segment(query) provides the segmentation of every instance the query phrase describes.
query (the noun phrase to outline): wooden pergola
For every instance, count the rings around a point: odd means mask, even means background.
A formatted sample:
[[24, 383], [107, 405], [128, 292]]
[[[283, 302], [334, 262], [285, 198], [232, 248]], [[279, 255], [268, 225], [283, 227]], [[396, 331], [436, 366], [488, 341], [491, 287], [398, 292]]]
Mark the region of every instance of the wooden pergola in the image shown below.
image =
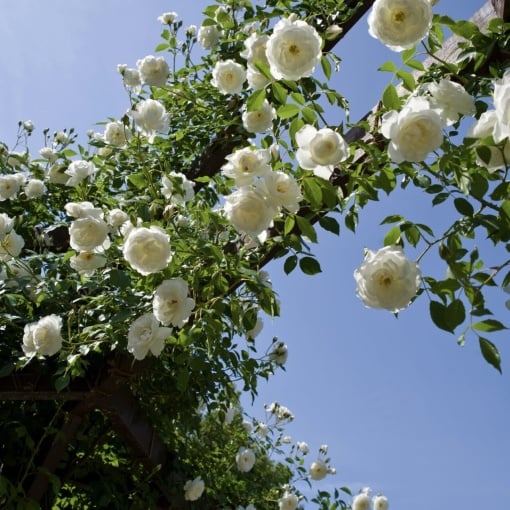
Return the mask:
[[[48, 488], [50, 479], [47, 473], [54, 473], [88, 413], [98, 409], [109, 419], [114, 430], [130, 448], [133, 458], [143, 463], [150, 473], [170, 463], [173, 457], [143, 412], [139, 402], [130, 389], [130, 383], [142, 373], [146, 366], [146, 362], [133, 362], [132, 357], [125, 354], [118, 353], [105, 360], [100, 371], [92, 376], [72, 380], [67, 388], [57, 393], [50, 376], [41, 375], [30, 365], [24, 369], [0, 378], [0, 401], [28, 401], [65, 400], [72, 404], [67, 420], [53, 444], [48, 448], [41, 466], [27, 488], [27, 495], [35, 501], [41, 501]], [[225, 158], [240, 143], [237, 139], [234, 143], [226, 133], [219, 133], [216, 139], [192, 164], [188, 174], [189, 179], [207, 175], [213, 175], [219, 172]], [[490, 19], [497, 17], [510, 21], [510, 0], [488, 0], [470, 19], [480, 27], [484, 27]], [[363, 16], [373, 4], [374, 0], [351, 1], [345, 2], [357, 9], [352, 17], [344, 24], [342, 33], [336, 40], [327, 42], [325, 51], [331, 50]], [[161, 508], [187, 509], [190, 505], [182, 498], [176, 499], [169, 494], [167, 487], [168, 482], [157, 475], [153, 479], [162, 496]], [[444, 43], [441, 58], [452, 61], [455, 57], [457, 38], [453, 37]], [[349, 142], [360, 140], [367, 134], [360, 128], [354, 128], [345, 134], [345, 139]], [[263, 255], [264, 264], [270, 262], [277, 253], [269, 251]], [[495, 60], [508, 59], [508, 55], [493, 54], [489, 57]], [[346, 183], [334, 182], [340, 186]]]

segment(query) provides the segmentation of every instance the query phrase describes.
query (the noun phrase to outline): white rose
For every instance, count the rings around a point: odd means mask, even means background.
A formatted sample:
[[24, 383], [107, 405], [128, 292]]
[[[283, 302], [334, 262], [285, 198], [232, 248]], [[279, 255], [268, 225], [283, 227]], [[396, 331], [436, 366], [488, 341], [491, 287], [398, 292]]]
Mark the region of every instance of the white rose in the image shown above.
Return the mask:
[[388, 510], [389, 506], [389, 505], [388, 501], [386, 497], [381, 495], [378, 495], [374, 497], [372, 501], [373, 505], [373, 510]]
[[114, 229], [120, 229], [125, 223], [129, 221], [129, 217], [127, 213], [117, 208], [115, 208], [108, 212], [107, 217], [107, 223]]
[[22, 349], [27, 356], [32, 356], [38, 354], [46, 356], [51, 356], [57, 353], [62, 348], [62, 337], [61, 335], [62, 321], [61, 317], [51, 314], [40, 319], [36, 322], [25, 325], [23, 339]]
[[[279, 365], [284, 365], [288, 358], [288, 350], [287, 345], [283, 342], [279, 341], [275, 343], [271, 352], [269, 355], [269, 359]], [[299, 447], [299, 442], [298, 445]]]
[[212, 72], [212, 77], [211, 84], [218, 89], [221, 94], [236, 94], [241, 92], [246, 78], [246, 70], [242, 65], [230, 59], [217, 62]]
[[245, 332], [248, 339], [254, 339], [259, 335], [262, 330], [264, 325], [263, 320], [261, 317], [257, 317], [256, 323], [255, 324], [253, 328]]
[[263, 187], [265, 193], [270, 203], [276, 208], [283, 207], [290, 212], [294, 214], [299, 210], [299, 204], [302, 199], [303, 198], [298, 184], [294, 177], [279, 171], [264, 174], [264, 180], [257, 184], [258, 187]]
[[150, 228], [142, 227], [136, 227], [130, 230], [124, 243], [123, 250], [123, 255], [133, 268], [143, 275], [159, 272], [167, 266], [173, 256], [170, 247], [168, 234], [161, 227], [151, 226]]
[[117, 68], [118, 72], [122, 75], [124, 85], [127, 89], [131, 90], [136, 93], [139, 93], [141, 88], [141, 78], [138, 69], [129, 68], [125, 65], [118, 65]]
[[243, 186], [252, 183], [255, 176], [261, 177], [271, 172], [271, 167], [269, 163], [271, 158], [270, 152], [266, 149], [253, 149], [250, 147], [246, 147], [226, 156], [227, 163], [220, 167], [223, 175], [234, 179], [236, 186]]
[[194, 188], [195, 182], [188, 180], [184, 174], [175, 172], [170, 172], [169, 177], [165, 176], [162, 177], [162, 186], [161, 191], [164, 197], [169, 200], [172, 205], [181, 205], [193, 199], [195, 195]]
[[177, 19], [178, 15], [177, 13], [172, 11], [173, 12], [166, 12], [161, 15], [157, 17], [157, 20], [161, 22], [163, 24], [170, 24], [174, 22]]
[[196, 36], [197, 32], [197, 26], [195, 25], [189, 25], [185, 30], [186, 35], [192, 37]]
[[93, 162], [91, 161], [79, 160], [71, 163], [65, 171], [64, 173], [69, 176], [66, 185], [76, 187], [81, 181], [94, 174], [97, 170]]
[[19, 191], [21, 187], [22, 183], [20, 177], [19, 179], [19, 174], [10, 174], [6, 175], [0, 175], [0, 201], [5, 201], [3, 200], [14, 198]]
[[371, 501], [369, 495], [366, 493], [360, 493], [354, 497], [352, 506], [352, 510], [370, 510], [371, 505]]
[[273, 128], [273, 121], [276, 117], [276, 112], [273, 106], [266, 100], [265, 100], [261, 108], [254, 111], [244, 111], [242, 115], [242, 120], [244, 128], [249, 132], [254, 133], [262, 133], [269, 131]]
[[312, 480], [322, 480], [328, 473], [328, 467], [324, 461], [319, 459], [312, 463], [309, 469], [309, 473]]
[[260, 90], [265, 88], [271, 81], [262, 73], [255, 68], [248, 66], [247, 73], [247, 79], [248, 85], [251, 89], [256, 90]]
[[304, 21], [287, 18], [279, 21], [275, 26], [266, 46], [266, 55], [269, 63], [272, 76], [276, 79], [297, 80], [301, 78], [310, 76], [320, 61], [322, 56], [321, 48], [322, 40], [316, 30]]
[[476, 109], [473, 97], [467, 92], [461, 84], [446, 79], [442, 79], [438, 82], [429, 83], [425, 86], [426, 90], [431, 96], [429, 100], [432, 107], [438, 109], [443, 120], [446, 125], [451, 125], [459, 120], [460, 115], [475, 115]]
[[231, 194], [225, 197], [225, 201], [224, 210], [228, 219], [238, 231], [254, 236], [257, 236], [266, 230], [271, 224], [278, 211], [269, 202], [265, 197], [255, 190], [244, 186], [238, 190]]
[[52, 164], [47, 171], [47, 176], [50, 182], [56, 184], [66, 184], [69, 179], [69, 175], [65, 174], [66, 167], [61, 164]]
[[297, 445], [298, 449], [302, 452], [301, 453], [305, 455], [309, 453], [309, 447], [307, 443], [305, 442], [299, 442], [298, 440]]
[[205, 26], [201, 26], [198, 32], [197, 39], [202, 48], [207, 50], [211, 49], [218, 44], [221, 34], [216, 25], [209, 25]]
[[25, 243], [23, 237], [18, 234], [13, 230], [12, 230], [4, 236], [0, 241], [0, 261], [7, 261], [12, 258], [16, 258], [20, 254], [23, 247]]
[[94, 207], [93, 203], [86, 201], [80, 202], [70, 202], [65, 205], [64, 208], [69, 216], [77, 218], [83, 218], [90, 217], [100, 219], [102, 219], [103, 215], [102, 210]]
[[505, 138], [510, 138], [510, 71], [506, 71], [502, 79], [495, 81], [494, 92], [494, 108], [496, 112], [496, 123], [494, 133], [494, 138], [497, 143]]
[[[487, 168], [489, 172], [494, 172], [504, 167], [510, 160], [510, 139], [504, 143], [502, 151], [499, 147], [491, 145], [483, 145], [479, 142], [475, 142], [474, 147], [483, 147], [489, 151], [487, 160], [481, 157], [477, 150], [476, 158], [479, 165]], [[466, 137], [482, 139], [489, 137], [493, 137], [497, 121], [496, 110], [490, 110], [483, 113], [477, 121], [471, 127], [468, 131]]]
[[255, 66], [255, 62], [260, 62], [264, 64], [269, 65], [266, 53], [267, 43], [269, 39], [269, 35], [261, 35], [253, 33], [244, 41], [245, 48], [240, 54], [240, 56], [246, 59], [249, 66]]
[[69, 261], [71, 267], [76, 271], [81, 274], [87, 275], [91, 275], [97, 269], [105, 266], [107, 260], [105, 256], [103, 255], [91, 252], [82, 252], [78, 254], [73, 256]]
[[46, 186], [45, 186], [44, 182], [38, 179], [30, 179], [24, 187], [24, 191], [27, 198], [37, 198], [45, 194], [47, 190]]
[[306, 125], [297, 132], [295, 136], [298, 147], [296, 154], [296, 158], [301, 168], [308, 170], [312, 170], [315, 175], [327, 180], [333, 172], [335, 165], [344, 160], [349, 156], [349, 152], [348, 145], [343, 138], [337, 133], [329, 128], [323, 128], [319, 130], [310, 125]]
[[432, 109], [428, 101], [421, 97], [412, 97], [405, 105], [400, 112], [392, 111], [385, 114], [382, 119], [381, 132], [389, 140], [388, 153], [394, 163], [400, 163], [404, 161], [415, 162], [423, 161], [430, 152], [439, 148], [443, 140], [443, 122], [437, 110]]
[[72, 222], [69, 228], [70, 242], [70, 246], [75, 250], [89, 252], [95, 251], [96, 249], [108, 247], [108, 227], [104, 220], [94, 217], [89, 216], [85, 217], [79, 218]]
[[105, 142], [111, 145], [118, 147], [123, 147], [127, 144], [131, 137], [131, 134], [128, 129], [123, 123], [119, 121], [111, 122], [106, 124], [104, 133], [103, 137]]
[[195, 501], [199, 499], [202, 495], [205, 488], [205, 485], [201, 478], [202, 477], [198, 477], [193, 480], [189, 480], [185, 483], [184, 487], [185, 495], [185, 500], [191, 501]]
[[429, 0], [376, 0], [368, 17], [369, 34], [380, 41], [393, 51], [400, 51], [414, 47], [417, 44], [425, 37], [430, 29], [432, 22], [432, 9]]
[[147, 355], [149, 351], [156, 357], [160, 355], [164, 347], [165, 340], [172, 332], [172, 328], [160, 327], [159, 323], [155, 316], [151, 313], [146, 313], [136, 319], [131, 325], [128, 332], [128, 339], [127, 350], [138, 360], [143, 360]]
[[137, 67], [142, 83], [151, 86], [161, 87], [164, 86], [170, 73], [169, 67], [163, 56], [157, 57], [149, 55], [137, 61]]
[[236, 462], [238, 470], [242, 472], [249, 472], [253, 468], [255, 461], [255, 455], [253, 451], [249, 448], [245, 447], [240, 447], [236, 455]]
[[388, 310], [394, 312], [404, 309], [409, 305], [411, 300], [416, 294], [421, 284], [421, 273], [417, 264], [407, 258], [400, 246], [393, 245], [382, 248], [376, 252], [370, 250], [366, 251], [365, 259], [361, 266], [355, 270], [354, 277], [357, 284], [356, 294], [367, 307]]
[[136, 105], [136, 109], [129, 112], [128, 115], [133, 118], [137, 126], [137, 129], [144, 135], [148, 137], [149, 142], [153, 142], [157, 132], [163, 132], [168, 129], [170, 118], [163, 105], [159, 101], [151, 99], [146, 99], [141, 101]]
[[0, 241], [4, 239], [7, 234], [8, 233], [13, 229], [14, 225], [14, 219], [10, 218], [6, 213], [0, 213]]
[[155, 289], [153, 303], [153, 311], [155, 316], [163, 325], [167, 326], [171, 324], [176, 327], [182, 327], [188, 320], [191, 313], [195, 306], [195, 301], [188, 297], [189, 288], [186, 282], [181, 278], [174, 278], [169, 280], [165, 280]]
[[297, 495], [291, 493], [285, 492], [282, 497], [283, 498], [280, 498], [278, 503], [279, 505], [279, 510], [296, 510], [297, 507], [299, 503], [299, 499]]
[[50, 147], [44, 147], [39, 150], [39, 155], [40, 153], [41, 157], [51, 162], [53, 162], [57, 159], [57, 155], [55, 151]]

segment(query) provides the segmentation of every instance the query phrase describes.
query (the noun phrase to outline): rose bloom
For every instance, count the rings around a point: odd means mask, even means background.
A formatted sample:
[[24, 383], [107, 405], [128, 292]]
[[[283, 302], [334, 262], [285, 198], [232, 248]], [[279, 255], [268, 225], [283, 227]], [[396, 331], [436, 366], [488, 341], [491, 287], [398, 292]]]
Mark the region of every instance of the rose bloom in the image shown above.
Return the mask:
[[67, 214], [72, 217], [79, 218], [94, 217], [92, 218], [102, 219], [103, 215], [102, 210], [94, 207], [92, 203], [87, 201], [80, 202], [68, 202], [64, 207]]
[[250, 147], [246, 147], [226, 156], [227, 163], [221, 167], [222, 174], [235, 180], [235, 184], [240, 187], [252, 183], [255, 176], [261, 177], [271, 172], [271, 167], [269, 163], [271, 158], [270, 152], [266, 149], [253, 149]]
[[439, 148], [443, 140], [443, 121], [438, 111], [431, 108], [429, 103], [424, 97], [412, 97], [405, 105], [400, 112], [392, 111], [385, 114], [382, 119], [381, 132], [389, 140], [388, 153], [394, 163], [400, 163], [404, 161], [415, 162], [423, 161], [430, 152]]
[[451, 125], [459, 120], [460, 115], [475, 115], [476, 109], [473, 97], [467, 92], [461, 84], [446, 79], [442, 79], [438, 82], [428, 83], [424, 88], [431, 96], [429, 100], [432, 108], [438, 109], [443, 120], [446, 125]]
[[239, 232], [242, 232], [256, 237], [267, 229], [271, 224], [278, 211], [270, 204], [266, 198], [257, 191], [246, 186], [244, 186], [233, 193], [225, 197], [225, 201], [224, 210], [228, 219]]
[[506, 138], [510, 138], [510, 71], [507, 70], [501, 79], [495, 81], [494, 90], [494, 108], [496, 112], [496, 121], [494, 133], [494, 138], [497, 143]]
[[87, 276], [93, 274], [96, 269], [106, 266], [107, 258], [103, 255], [91, 252], [82, 252], [78, 254], [73, 256], [69, 261], [70, 265], [73, 269], [79, 273]]
[[47, 173], [47, 177], [50, 182], [56, 184], [66, 184], [69, 179], [69, 175], [66, 174], [65, 171], [67, 167], [61, 164], [55, 163], [48, 168]]
[[0, 175], [0, 201], [14, 198], [19, 191], [25, 180], [24, 174], [17, 173], [15, 174]]
[[123, 248], [123, 255], [133, 268], [143, 275], [159, 272], [167, 266], [172, 257], [169, 241], [169, 236], [162, 228], [154, 226], [150, 226], [150, 228], [142, 227], [136, 227], [130, 230], [125, 240]]
[[43, 181], [36, 179], [31, 179], [25, 184], [24, 191], [27, 198], [36, 198], [40, 197], [46, 193], [47, 189]]
[[151, 99], [145, 99], [138, 103], [135, 110], [131, 110], [128, 114], [135, 122], [138, 130], [147, 137], [152, 144], [157, 132], [164, 132], [168, 129], [170, 118], [161, 102]]
[[249, 472], [253, 468], [255, 461], [255, 454], [250, 448], [240, 447], [236, 455], [236, 462], [238, 470], [242, 472]]
[[89, 216], [85, 217], [79, 218], [72, 222], [69, 228], [70, 241], [70, 245], [74, 250], [89, 252], [101, 248], [106, 248], [108, 245], [108, 226], [102, 219]]
[[172, 328], [160, 327], [159, 323], [155, 316], [151, 313], [146, 313], [136, 319], [131, 325], [128, 332], [128, 341], [127, 350], [138, 360], [143, 360], [147, 355], [149, 351], [156, 357], [160, 355], [164, 347], [165, 340], [172, 332]]
[[328, 468], [325, 462], [319, 459], [312, 463], [309, 469], [309, 473], [312, 480], [322, 480], [328, 473]]
[[39, 155], [40, 153], [41, 157], [51, 162], [53, 162], [57, 159], [57, 155], [55, 151], [50, 147], [43, 147], [43, 148], [39, 150]]
[[248, 339], [254, 339], [259, 335], [262, 330], [264, 325], [263, 320], [261, 317], [257, 317], [256, 323], [255, 324], [253, 328], [245, 332]]
[[0, 213], [0, 241], [4, 239], [7, 234], [8, 233], [13, 229], [14, 225], [14, 219], [9, 217], [6, 213]]
[[66, 185], [76, 187], [81, 181], [94, 174], [97, 170], [93, 162], [92, 161], [78, 160], [70, 163], [68, 167], [64, 173], [69, 176]]
[[169, 67], [163, 56], [157, 57], [149, 55], [141, 59], [136, 62], [142, 83], [151, 86], [161, 87], [164, 86], [170, 73]]
[[124, 86], [135, 93], [139, 93], [141, 88], [141, 78], [138, 69], [129, 68], [124, 64], [120, 64], [117, 66], [117, 70], [121, 75], [123, 79]]
[[368, 17], [369, 34], [380, 41], [393, 51], [400, 51], [411, 48], [418, 44], [427, 34], [430, 29], [432, 22], [432, 9], [429, 0], [376, 0]]
[[173, 12], [166, 12], [161, 15], [157, 17], [157, 20], [161, 22], [163, 24], [170, 24], [174, 22], [177, 19], [178, 15], [177, 13], [172, 11]]
[[272, 172], [265, 175], [263, 181], [257, 182], [257, 187], [261, 188], [271, 204], [276, 208], [283, 207], [290, 212], [294, 214], [299, 210], [299, 204], [303, 197], [298, 184], [294, 177], [285, 173], [280, 171]]
[[296, 20], [291, 14], [291, 17], [280, 20], [275, 26], [266, 46], [266, 55], [269, 63], [272, 76], [276, 79], [297, 80], [301, 78], [310, 76], [320, 61], [322, 56], [321, 48], [322, 44], [322, 39], [314, 28], [301, 20]]
[[118, 147], [123, 147], [127, 144], [131, 137], [131, 134], [127, 128], [123, 123], [119, 121], [111, 122], [106, 124], [104, 133], [103, 137], [105, 142], [111, 145]]
[[192, 24], [187, 27], [186, 27], [185, 31], [186, 35], [192, 37], [196, 36], [197, 32], [197, 26]]
[[206, 50], [210, 50], [211, 49], [218, 44], [221, 34], [216, 25], [208, 25], [206, 26], [201, 26], [198, 31], [197, 39], [202, 48]]
[[284, 365], [288, 358], [288, 349], [286, 343], [279, 341], [275, 343], [271, 352], [269, 355], [269, 359], [279, 365]]
[[348, 145], [343, 138], [337, 133], [329, 128], [323, 128], [319, 130], [310, 125], [305, 125], [295, 135], [298, 148], [296, 156], [299, 165], [304, 169], [309, 170], [313, 170], [314, 175], [327, 180], [331, 175], [336, 164], [346, 159], [349, 155]]
[[176, 172], [170, 172], [168, 177], [164, 175], [162, 178], [162, 186], [161, 191], [164, 197], [169, 200], [171, 205], [183, 205], [194, 198], [195, 194], [194, 190], [195, 182], [187, 179], [187, 178], [184, 174]]
[[181, 278], [177, 277], [169, 280], [164, 280], [156, 289], [154, 293], [153, 306], [153, 311], [155, 316], [163, 325], [167, 326], [171, 324], [176, 327], [182, 327], [188, 320], [191, 313], [195, 306], [195, 301], [188, 297], [189, 288], [186, 282]]
[[61, 335], [62, 321], [61, 317], [51, 314], [40, 319], [36, 322], [25, 325], [22, 348], [26, 356], [33, 356], [37, 354], [47, 356], [51, 356], [55, 354], [61, 349], [63, 340]]
[[18, 257], [25, 243], [23, 237], [18, 234], [13, 230], [12, 230], [4, 236], [0, 241], [0, 261], [7, 261], [13, 258]]
[[266, 99], [261, 108], [254, 111], [244, 111], [242, 115], [242, 120], [244, 128], [249, 132], [254, 133], [262, 133], [269, 131], [273, 128], [273, 121], [276, 117], [276, 111]]
[[307, 443], [305, 442], [299, 442], [298, 440], [297, 445], [298, 449], [302, 452], [301, 453], [305, 455], [309, 453], [309, 447]]
[[107, 217], [107, 221], [108, 225], [112, 227], [115, 230], [119, 230], [125, 223], [129, 221], [129, 217], [127, 213], [118, 208], [115, 208], [108, 212]]
[[184, 487], [185, 495], [185, 500], [191, 501], [195, 501], [199, 499], [203, 493], [204, 489], [205, 489], [205, 485], [200, 476], [193, 480], [189, 480], [185, 483]]
[[400, 246], [393, 245], [382, 248], [376, 252], [370, 250], [366, 251], [365, 259], [361, 266], [355, 270], [354, 277], [357, 284], [357, 295], [367, 307], [388, 310], [394, 313], [406, 308], [419, 289], [421, 282], [421, 273], [417, 263], [408, 259]]
[[241, 92], [246, 78], [246, 70], [242, 65], [230, 59], [217, 62], [212, 72], [212, 77], [211, 84], [218, 89], [221, 94], [236, 94]]
[[258, 62], [269, 66], [269, 62], [266, 53], [266, 46], [269, 39], [269, 35], [259, 35], [253, 32], [245, 41], [245, 48], [239, 55], [247, 60], [247, 79], [249, 87], [255, 90], [259, 90], [264, 88], [272, 81], [257, 69], [256, 64]]
[[[504, 167], [510, 160], [510, 139], [503, 144], [503, 150], [496, 146], [483, 144], [477, 141], [474, 144], [475, 149], [481, 146], [485, 147], [489, 152], [489, 157], [487, 161], [483, 159], [478, 152], [476, 156], [478, 165], [487, 168], [490, 173], [494, 172]], [[466, 135], [467, 138], [484, 139], [484, 138], [493, 137], [497, 119], [495, 110], [490, 110], [483, 113], [475, 123], [468, 131]]]
[[279, 506], [279, 510], [295, 510], [297, 507], [299, 503], [299, 499], [297, 495], [287, 492], [285, 492], [278, 502]]
[[370, 496], [366, 493], [360, 493], [354, 497], [352, 505], [352, 510], [370, 510], [371, 504]]
[[372, 501], [373, 505], [373, 510], [388, 510], [389, 506], [389, 505], [388, 501], [386, 497], [381, 495], [378, 495], [374, 497]]

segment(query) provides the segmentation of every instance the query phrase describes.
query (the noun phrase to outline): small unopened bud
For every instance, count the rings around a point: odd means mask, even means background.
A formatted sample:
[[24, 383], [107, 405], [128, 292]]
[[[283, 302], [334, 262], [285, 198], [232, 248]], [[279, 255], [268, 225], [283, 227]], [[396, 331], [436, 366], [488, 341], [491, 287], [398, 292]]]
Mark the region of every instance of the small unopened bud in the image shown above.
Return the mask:
[[334, 24], [327, 27], [325, 33], [325, 38], [328, 40], [333, 40], [337, 39], [339, 35], [343, 32], [343, 29], [338, 25]]

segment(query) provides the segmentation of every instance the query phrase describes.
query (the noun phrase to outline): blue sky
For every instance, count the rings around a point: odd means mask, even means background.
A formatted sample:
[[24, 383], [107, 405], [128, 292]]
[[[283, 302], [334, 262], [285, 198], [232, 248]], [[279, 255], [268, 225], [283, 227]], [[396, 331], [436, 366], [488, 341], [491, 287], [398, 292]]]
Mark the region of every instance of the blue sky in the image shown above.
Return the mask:
[[[315, 250], [324, 272], [311, 278], [295, 272], [285, 277], [278, 261], [268, 268], [282, 304], [282, 317], [274, 321], [265, 320], [265, 327], [257, 340], [265, 346], [275, 335], [288, 344], [290, 353], [285, 372], [278, 373], [268, 384], [263, 383], [253, 413], [263, 417], [262, 404], [277, 401], [291, 409], [297, 418], [287, 429], [294, 440], [305, 440], [311, 445], [310, 462], [321, 444], [326, 443], [338, 474], [327, 479], [331, 486], [349, 485], [354, 491], [366, 485], [387, 495], [392, 509], [408, 510], [500, 508], [510, 481], [510, 375], [508, 333], [494, 337], [503, 357], [503, 376], [483, 361], [475, 337], [470, 337], [463, 348], [457, 346], [455, 337], [435, 328], [428, 317], [428, 303], [425, 295], [397, 318], [388, 313], [366, 309], [356, 297], [352, 272], [362, 261], [364, 247], [379, 249], [387, 228], [378, 225], [387, 214], [400, 213], [433, 226], [445, 220], [445, 211], [430, 208], [430, 198], [419, 194], [397, 193], [366, 208], [355, 236], [344, 228], [340, 238], [324, 232]], [[211, 2], [196, 0], [191, 2], [151, 0], [142, 4], [131, 0], [91, 0], [87, 2], [4, 0], [0, 25], [0, 120], [0, 139], [10, 145], [14, 142], [19, 120], [31, 119], [37, 128], [32, 141], [34, 151], [43, 146], [41, 131], [47, 127], [52, 131], [75, 127], [82, 135], [98, 121], [121, 116], [129, 105], [115, 66], [121, 62], [133, 67], [137, 59], [152, 53], [159, 40], [160, 25], [155, 18], [164, 11], [177, 11], [185, 25], [200, 24], [202, 8]], [[377, 100], [389, 77], [375, 71], [383, 61], [397, 56], [369, 37], [365, 19], [336, 49], [344, 61], [334, 83], [351, 102], [353, 120], [365, 113]], [[467, 18], [481, 5], [481, 0], [440, 1], [434, 12]], [[423, 260], [423, 270], [439, 276], [445, 271], [431, 256]], [[503, 305], [506, 295], [495, 293], [493, 299], [501, 311], [500, 318], [507, 323], [509, 313]]]

